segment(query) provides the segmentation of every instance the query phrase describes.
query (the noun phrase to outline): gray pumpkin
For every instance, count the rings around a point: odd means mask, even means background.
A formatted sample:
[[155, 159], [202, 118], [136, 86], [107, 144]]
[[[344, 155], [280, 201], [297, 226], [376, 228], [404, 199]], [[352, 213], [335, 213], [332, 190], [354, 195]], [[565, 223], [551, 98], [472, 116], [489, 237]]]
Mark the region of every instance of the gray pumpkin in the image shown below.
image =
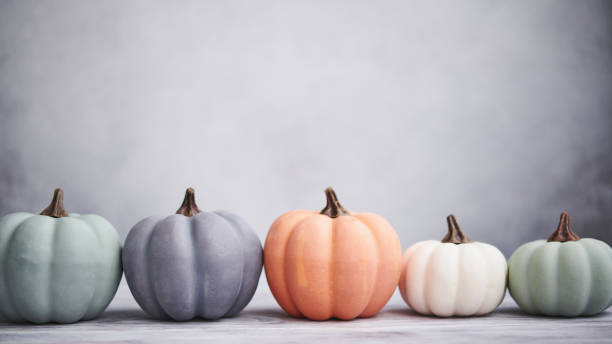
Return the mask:
[[134, 297], [143, 310], [155, 318], [171, 318], [178, 321], [184, 321], [199, 317], [206, 319], [215, 319], [237, 315], [249, 302], [257, 287], [263, 263], [263, 251], [259, 239], [249, 225], [237, 215], [224, 211], [200, 212], [195, 203], [194, 189], [188, 188], [183, 203], [176, 214], [166, 217], [149, 217], [136, 224], [129, 233], [126, 239], [122, 255], [126, 279]]

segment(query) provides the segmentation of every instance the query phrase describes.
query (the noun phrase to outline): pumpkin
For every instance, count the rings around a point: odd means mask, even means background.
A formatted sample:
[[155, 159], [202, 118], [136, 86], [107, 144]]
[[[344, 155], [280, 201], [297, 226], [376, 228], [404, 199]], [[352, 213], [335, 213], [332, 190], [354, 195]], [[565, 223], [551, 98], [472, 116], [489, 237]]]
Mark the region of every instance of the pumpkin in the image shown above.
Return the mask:
[[226, 211], [201, 212], [195, 202], [195, 196], [193, 188], [188, 188], [182, 205], [175, 214], [167, 217], [148, 217], [137, 223], [130, 231], [126, 239], [123, 252], [123, 260], [126, 279], [133, 296], [144, 311], [154, 318], [171, 318], [178, 321], [184, 321], [199, 317], [206, 319], [215, 319], [237, 315], [249, 302], [257, 287], [262, 268], [262, 249], [260, 241], [249, 225], [238, 216]]
[[612, 249], [604, 242], [589, 238], [581, 238], [572, 231], [568, 214], [563, 211], [557, 230], [546, 240], [536, 240], [520, 246], [509, 259], [509, 288], [510, 294], [524, 312], [532, 314], [567, 317], [593, 315], [601, 312], [612, 304]]
[[461, 230], [454, 215], [447, 216], [448, 232], [441, 242], [433, 240], [419, 242], [408, 248], [404, 253], [399, 288], [402, 296], [406, 303], [417, 313], [442, 317], [482, 315], [491, 312], [500, 304], [504, 297], [506, 288], [507, 267], [505, 258], [499, 250], [490, 244], [471, 241]]
[[56, 188], [51, 204], [38, 215], [24, 212], [8, 214], [0, 219], [0, 317], [13, 322], [54, 323], [70, 323], [94, 318], [104, 311], [116, 292], [122, 273], [120, 254], [121, 249], [119, 237], [115, 229], [107, 220], [97, 215], [68, 214], [63, 205], [63, 191]]
[[332, 317], [347, 320], [359, 317], [371, 317], [381, 310], [392, 295], [399, 279], [401, 260], [401, 247], [399, 239], [392, 226], [381, 216], [371, 213], [351, 213], [341, 206], [333, 189], [328, 187], [325, 191], [328, 205], [320, 212], [304, 210], [294, 210], [281, 215], [272, 225], [267, 236], [264, 248], [264, 264], [268, 283], [275, 298], [284, 311], [295, 317], [304, 317], [314, 320], [325, 320]]

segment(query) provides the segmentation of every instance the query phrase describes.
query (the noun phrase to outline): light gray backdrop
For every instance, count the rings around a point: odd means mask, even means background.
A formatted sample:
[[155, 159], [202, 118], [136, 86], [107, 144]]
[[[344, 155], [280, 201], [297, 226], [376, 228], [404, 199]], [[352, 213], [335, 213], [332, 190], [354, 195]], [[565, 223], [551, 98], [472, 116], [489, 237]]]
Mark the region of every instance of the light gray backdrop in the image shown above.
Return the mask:
[[455, 213], [469, 237], [497, 245], [508, 256], [524, 241], [547, 237], [556, 227], [561, 210], [570, 212], [576, 233], [612, 242], [612, 6], [602, 1], [61, 1], [2, 1], [0, 8], [0, 214], [23, 210], [38, 212], [46, 206], [55, 187], [63, 187], [68, 211], [98, 213], [108, 218], [124, 237], [132, 225], [147, 215], [173, 213], [180, 204], [185, 187], [194, 186], [201, 209], [228, 209], [241, 215], [252, 224], [263, 242], [269, 226], [279, 214], [294, 208], [322, 209], [325, 186], [334, 185], [343, 204], [350, 210], [375, 212], [387, 217], [399, 233], [404, 248], [422, 239], [441, 239], [446, 231], [445, 215]]

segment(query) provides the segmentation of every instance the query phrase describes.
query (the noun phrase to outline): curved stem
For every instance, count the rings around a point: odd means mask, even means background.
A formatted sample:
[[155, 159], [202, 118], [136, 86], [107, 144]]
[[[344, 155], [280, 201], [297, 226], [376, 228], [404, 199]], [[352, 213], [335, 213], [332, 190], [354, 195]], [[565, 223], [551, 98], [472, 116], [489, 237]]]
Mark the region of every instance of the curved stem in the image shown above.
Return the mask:
[[320, 212], [320, 214], [326, 215], [332, 218], [337, 218], [335, 217], [346, 215], [351, 215], [339, 202], [336, 194], [334, 190], [330, 187], [325, 189], [325, 194], [327, 199], [327, 203], [325, 207]]
[[195, 215], [201, 212], [197, 206], [195, 202], [195, 193], [194, 189], [190, 187], [186, 191], [184, 199], [182, 204], [175, 214], [181, 214], [185, 216], [190, 217]]
[[448, 232], [441, 242], [444, 243], [450, 243], [459, 244], [472, 242], [462, 231], [454, 215], [450, 214], [447, 218], [448, 228]]
[[68, 214], [63, 205], [63, 192], [60, 188], [56, 188], [54, 192], [52, 200], [48, 207], [41, 211], [40, 215], [44, 215], [49, 216], [56, 218], [67, 217]]
[[547, 242], [559, 242], [576, 241], [580, 240], [580, 237], [574, 233], [570, 225], [570, 220], [569, 216], [566, 212], [562, 212], [559, 224], [555, 232], [548, 238]]

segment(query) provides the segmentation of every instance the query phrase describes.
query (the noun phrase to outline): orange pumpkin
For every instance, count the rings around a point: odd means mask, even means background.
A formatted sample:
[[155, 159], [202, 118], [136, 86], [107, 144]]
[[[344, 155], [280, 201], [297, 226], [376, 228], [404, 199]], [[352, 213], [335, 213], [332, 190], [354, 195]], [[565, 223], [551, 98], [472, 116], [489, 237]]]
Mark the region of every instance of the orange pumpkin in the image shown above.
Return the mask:
[[320, 212], [304, 210], [294, 210], [281, 215], [272, 225], [267, 236], [264, 248], [264, 263], [267, 280], [273, 294], [280, 306], [289, 314], [296, 317], [304, 317], [314, 320], [325, 320], [333, 317], [348, 320], [358, 317], [370, 317], [379, 312], [392, 296], [400, 277], [402, 253], [399, 238], [389, 222], [379, 215], [371, 213], [351, 213], [344, 209], [340, 204], [332, 187], [325, 189], [328, 205]]

